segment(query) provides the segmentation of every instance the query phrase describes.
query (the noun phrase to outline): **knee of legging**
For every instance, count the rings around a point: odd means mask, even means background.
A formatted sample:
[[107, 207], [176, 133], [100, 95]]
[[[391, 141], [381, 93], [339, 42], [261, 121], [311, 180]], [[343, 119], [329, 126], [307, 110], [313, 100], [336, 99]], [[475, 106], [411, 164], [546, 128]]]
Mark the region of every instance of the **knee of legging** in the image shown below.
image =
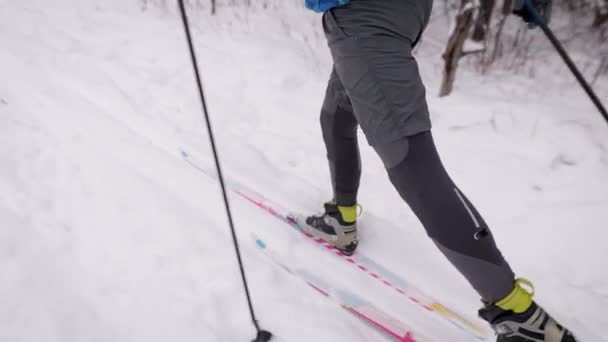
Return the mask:
[[383, 163], [385, 168], [392, 179], [402, 173], [407, 172], [406, 167], [407, 158], [410, 150], [410, 137], [403, 137], [402, 139], [395, 141], [376, 144], [373, 147]]

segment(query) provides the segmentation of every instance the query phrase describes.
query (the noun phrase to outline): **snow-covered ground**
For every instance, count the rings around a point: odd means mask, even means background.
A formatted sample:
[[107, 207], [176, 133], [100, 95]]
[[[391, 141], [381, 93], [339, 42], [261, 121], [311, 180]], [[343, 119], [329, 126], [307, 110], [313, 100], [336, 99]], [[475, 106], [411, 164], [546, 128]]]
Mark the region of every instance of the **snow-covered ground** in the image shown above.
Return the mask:
[[[248, 341], [253, 335], [217, 182], [188, 165], [179, 154], [185, 148], [202, 166], [212, 164], [182, 27], [175, 10], [143, 9], [137, 1], [0, 0], [0, 341], [149, 341]], [[442, 100], [435, 97], [440, 79], [440, 36], [434, 36], [430, 35], [417, 52], [434, 119], [434, 135], [447, 168], [489, 222], [504, 253], [518, 274], [534, 280], [538, 301], [586, 341], [608, 341], [603, 330], [608, 323], [608, 232], [608, 128], [565, 70], [558, 76], [537, 74], [536, 81], [499, 72], [485, 78], [465, 69], [460, 70], [455, 94]], [[192, 12], [196, 45], [224, 168], [231, 181], [246, 184], [271, 200], [297, 210], [318, 211], [331, 192], [317, 116], [331, 63], [316, 16], [302, 9], [274, 4], [267, 9], [223, 8], [215, 18], [200, 11]], [[262, 326], [276, 334], [276, 341], [382, 341], [386, 338], [265, 259], [248, 239], [252, 231], [265, 238], [285, 260], [318, 273], [336, 285], [362, 295], [407, 322], [447, 340], [468, 340], [448, 325], [412, 313], [411, 305], [343, 264], [335, 262], [285, 226], [239, 198], [230, 197], [255, 305]], [[361, 220], [361, 250], [473, 320], [480, 303], [476, 295], [429, 241], [419, 223], [391, 188], [378, 157], [363, 143], [364, 172], [360, 200], [365, 209]], [[600, 98], [607, 101], [605, 79], [599, 81]]]

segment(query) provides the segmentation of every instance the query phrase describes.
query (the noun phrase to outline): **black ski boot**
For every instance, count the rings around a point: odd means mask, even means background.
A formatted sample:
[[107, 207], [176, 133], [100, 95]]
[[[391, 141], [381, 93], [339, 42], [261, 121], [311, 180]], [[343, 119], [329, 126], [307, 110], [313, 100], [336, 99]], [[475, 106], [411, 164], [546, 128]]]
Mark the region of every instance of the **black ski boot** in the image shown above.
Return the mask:
[[[532, 284], [526, 280], [521, 278], [516, 281], [514, 291], [504, 299], [494, 304], [487, 305], [479, 311], [480, 317], [489, 322], [497, 335], [497, 342], [578, 342], [569, 330], [562, 326], [532, 300], [533, 292]], [[528, 285], [532, 288], [531, 292], [526, 291], [520, 284]]]
[[304, 219], [298, 220], [305, 232], [317, 237], [321, 238], [333, 245], [339, 250], [349, 256], [353, 254], [358, 244], [356, 219], [357, 217], [357, 205], [349, 207], [339, 206], [331, 202], [329, 202], [324, 205], [325, 212], [321, 214], [310, 216]]

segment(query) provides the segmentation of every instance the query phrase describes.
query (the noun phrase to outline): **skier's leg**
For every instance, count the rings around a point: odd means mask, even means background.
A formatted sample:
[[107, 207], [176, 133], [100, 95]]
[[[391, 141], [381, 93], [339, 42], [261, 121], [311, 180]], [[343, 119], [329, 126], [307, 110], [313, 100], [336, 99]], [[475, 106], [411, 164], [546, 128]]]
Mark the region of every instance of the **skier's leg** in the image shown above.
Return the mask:
[[[430, 122], [422, 85], [416, 69], [394, 67], [402, 64], [411, 65], [413, 59], [411, 55], [412, 42], [418, 38], [430, 12], [430, 3], [400, 1], [355, 1], [347, 6], [333, 9], [324, 14], [323, 23], [334, 61], [334, 68], [328, 88], [321, 119], [334, 187], [334, 202], [326, 203], [324, 214], [298, 219], [305, 231], [328, 241], [347, 254], [353, 253], [357, 245], [356, 215], [356, 197], [360, 175], [360, 163], [356, 137], [357, 124], [361, 125], [369, 141], [389, 141], [404, 134], [409, 135], [430, 129]], [[351, 23], [354, 29], [365, 28], [358, 37], [351, 37], [339, 27], [333, 12], [343, 11], [356, 14]], [[377, 28], [378, 19], [392, 18], [396, 24], [390, 34]], [[381, 6], [386, 6], [386, 17], [376, 12]], [[397, 13], [409, 13], [410, 18], [397, 18]], [[387, 109], [400, 108], [399, 113]], [[403, 28], [404, 35], [396, 33]], [[378, 136], [381, 131], [389, 134]], [[381, 85], [378, 79], [384, 80]]]
[[357, 135], [357, 122], [354, 116], [352, 106], [339, 77], [333, 68], [331, 74], [321, 112], [320, 120], [329, 164], [334, 196], [334, 201], [337, 205], [348, 207], [356, 205], [361, 172], [361, 167]]
[[297, 218], [304, 231], [329, 242], [348, 255], [354, 252], [358, 244], [356, 220], [357, 214], [357, 195], [361, 173], [361, 165], [358, 145], [357, 132], [358, 124], [354, 115], [351, 103], [346, 93], [341, 80], [333, 68], [331, 74], [321, 112], [321, 125], [328, 158], [334, 196], [332, 201], [325, 203], [323, 214]]
[[391, 142], [377, 145], [375, 149], [382, 158], [392, 183], [424, 226], [428, 234], [447, 258], [466, 278], [481, 296], [487, 305], [479, 311], [480, 316], [490, 322], [499, 335], [498, 342], [520, 342], [524, 341], [545, 342], [576, 342], [574, 336], [541, 308], [532, 301], [533, 291], [532, 283], [524, 279], [515, 280], [513, 272], [497, 248], [488, 226], [472, 204], [454, 184], [443, 167], [435, 147], [430, 131]]
[[[326, 95], [321, 118], [334, 189], [334, 202], [326, 203], [324, 213], [298, 219], [305, 231], [330, 242], [347, 254], [352, 254], [357, 246], [356, 219], [357, 215], [356, 198], [360, 175], [360, 163], [356, 132], [357, 123], [362, 126], [369, 142], [376, 141], [381, 142], [425, 131], [430, 128], [430, 121], [424, 96], [425, 92], [416, 68], [398, 68], [403, 64], [410, 66], [413, 61], [411, 54], [412, 42], [420, 36], [421, 28], [427, 21], [431, 6], [414, 0], [399, 1], [355, 1], [347, 6], [333, 9], [323, 15], [323, 24], [334, 61], [334, 67]], [[361, 35], [351, 37], [339, 27], [334, 11], [344, 11], [356, 14], [352, 19], [353, 32]], [[390, 34], [378, 28], [378, 21], [386, 18], [393, 18], [396, 24]], [[376, 9], [387, 5], [386, 16], [380, 16]], [[410, 18], [397, 18], [396, 13], [409, 13]], [[397, 113], [389, 108], [400, 108]], [[396, 33], [403, 28], [404, 35]], [[354, 32], [360, 28], [366, 32]], [[389, 134], [375, 134], [381, 132]]]
[[391, 181], [401, 196], [405, 200], [435, 243], [452, 264], [463, 274], [486, 302], [493, 303], [505, 297], [512, 291], [514, 284], [514, 274], [498, 249], [486, 223], [473, 205], [452, 181], [441, 163], [430, 132], [425, 132], [389, 143], [378, 144], [374, 147], [384, 162]]

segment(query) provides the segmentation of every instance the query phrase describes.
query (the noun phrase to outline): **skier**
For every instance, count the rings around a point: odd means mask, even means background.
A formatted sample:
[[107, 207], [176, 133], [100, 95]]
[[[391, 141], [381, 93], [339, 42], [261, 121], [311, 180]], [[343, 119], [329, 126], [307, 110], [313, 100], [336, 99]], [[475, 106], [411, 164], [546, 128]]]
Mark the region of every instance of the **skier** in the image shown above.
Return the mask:
[[[305, 230], [332, 243], [346, 254], [352, 254], [357, 246], [357, 194], [361, 172], [356, 128], [360, 125], [369, 143], [379, 155], [395, 188], [421, 222], [430, 237], [445, 256], [463, 275], [480, 295], [484, 304], [478, 314], [492, 325], [500, 342], [532, 341], [537, 342], [575, 342], [576, 338], [533, 301], [534, 290], [530, 282], [522, 278], [517, 279], [496, 245], [492, 233], [475, 207], [452, 181], [444, 168], [436, 150], [431, 132], [431, 123], [423, 86], [412, 51], [429, 20], [433, 0], [307, 0], [307, 7], [323, 14], [322, 24], [334, 62], [322, 107], [320, 120], [329, 162], [334, 198], [324, 205], [324, 211], [321, 215], [308, 217], [301, 222]], [[520, 3], [514, 12], [529, 23], [534, 21], [531, 13]], [[537, 1], [533, 3], [547, 20], [550, 3]]]

